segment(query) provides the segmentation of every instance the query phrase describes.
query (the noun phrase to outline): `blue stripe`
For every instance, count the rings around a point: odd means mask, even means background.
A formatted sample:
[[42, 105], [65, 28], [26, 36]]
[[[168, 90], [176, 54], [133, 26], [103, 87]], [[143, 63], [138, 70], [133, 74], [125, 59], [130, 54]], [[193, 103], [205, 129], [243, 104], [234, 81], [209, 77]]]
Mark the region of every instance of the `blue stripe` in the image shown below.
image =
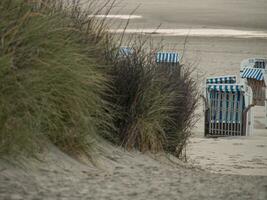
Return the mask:
[[231, 108], [230, 111], [231, 109], [230, 118], [231, 123], [233, 121], [234, 113], [234, 106], [235, 98], [235, 94], [233, 94], [233, 96], [231, 104]]
[[[220, 123], [222, 120], [222, 98], [220, 100], [220, 117], [219, 115], [220, 119]], [[221, 97], [222, 97], [222, 93], [221, 92]]]
[[227, 92], [226, 97], [226, 117], [225, 121], [227, 122], [228, 118], [228, 113], [229, 99], [229, 95]]
[[[239, 107], [240, 99], [240, 91], [239, 93], [238, 91], [237, 96], [236, 109], [240, 108]], [[239, 119], [238, 118], [238, 112], [236, 112], [236, 121], [237, 123]]]

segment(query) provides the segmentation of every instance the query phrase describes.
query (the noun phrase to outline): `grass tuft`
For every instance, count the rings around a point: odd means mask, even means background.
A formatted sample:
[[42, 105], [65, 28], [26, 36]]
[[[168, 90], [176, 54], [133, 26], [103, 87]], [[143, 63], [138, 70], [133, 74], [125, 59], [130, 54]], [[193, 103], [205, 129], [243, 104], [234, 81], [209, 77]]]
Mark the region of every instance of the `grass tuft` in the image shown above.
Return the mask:
[[108, 33], [106, 19], [99, 20], [91, 16], [103, 12], [108, 13], [113, 6], [115, 1], [107, 0], [102, 6], [94, 1], [89, 2], [87, 9], [82, 8], [79, 0], [72, 1], [50, 0], [27, 1], [21, 0], [1, 0], [0, 6], [0, 155], [10, 154], [17, 155], [22, 153], [31, 154], [39, 151], [43, 140], [47, 138], [64, 151], [72, 154], [84, 152], [90, 156], [90, 152], [96, 143], [103, 138], [122, 146], [129, 150], [137, 149], [143, 152], [149, 151], [154, 152], [165, 151], [180, 157], [191, 133], [190, 128], [194, 125], [195, 119], [194, 111], [196, 107], [198, 98], [196, 83], [191, 77], [191, 72], [186, 69], [181, 77], [178, 70], [179, 66], [170, 73], [156, 65], [154, 57], [155, 48], [150, 46], [151, 42], [141, 37], [126, 41], [135, 51], [131, 54], [123, 57], [118, 53], [120, 45], [125, 38], [124, 33], [118, 38]]
[[[85, 151], [90, 148], [97, 135], [101, 135], [104, 130], [102, 124], [113, 126], [108, 121], [108, 115], [102, 98], [103, 92], [107, 90], [107, 81], [102, 70], [102, 65], [97, 63], [98, 57], [94, 56], [99, 50], [100, 37], [101, 33], [95, 35], [95, 30], [89, 27], [87, 32], [81, 31], [81, 24], [85, 18], [77, 13], [74, 17], [68, 7], [64, 8], [48, 1], [40, 7], [36, 8], [22, 1], [4, 0], [0, 4], [0, 36], [1, 40], [0, 53], [0, 131], [0, 153], [21, 152], [34, 152], [38, 146], [36, 142], [40, 137], [48, 137], [51, 141], [62, 149], [69, 152], [76, 152]], [[98, 22], [88, 22], [88, 26], [92, 23], [96, 24]], [[71, 5], [72, 10], [76, 5]]]

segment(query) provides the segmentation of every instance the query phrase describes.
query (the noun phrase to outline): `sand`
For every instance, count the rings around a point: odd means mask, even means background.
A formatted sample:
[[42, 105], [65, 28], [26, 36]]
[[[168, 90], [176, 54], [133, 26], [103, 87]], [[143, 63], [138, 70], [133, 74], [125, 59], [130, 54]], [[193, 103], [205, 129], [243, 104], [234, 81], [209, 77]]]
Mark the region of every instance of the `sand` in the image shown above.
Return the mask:
[[[210, 76], [225, 75], [235, 75], [239, 76], [240, 64], [242, 60], [252, 57], [267, 57], [267, 38], [254, 34], [260, 32], [266, 34], [267, 30], [266, 22], [267, 20], [267, 5], [266, 1], [258, 0], [252, 1], [246, 0], [242, 1], [222, 0], [190, 0], [186, 1], [180, 0], [169, 0], [165, 1], [157, 0], [125, 0], [117, 9], [114, 13], [118, 12], [124, 14], [129, 12], [139, 5], [140, 6], [134, 14], [142, 16], [140, 19], [132, 20], [126, 32], [127, 34], [140, 33], [152, 36], [155, 42], [163, 41], [165, 51], [178, 51], [183, 58], [182, 62], [187, 66], [196, 68], [194, 75], [202, 91], [201, 85], [206, 77]], [[214, 139], [204, 138], [204, 124], [203, 105], [200, 103], [197, 112], [200, 116], [200, 119], [193, 130], [193, 136], [190, 141], [187, 151], [190, 163], [211, 172], [224, 174], [255, 175], [267, 176], [267, 130], [264, 126], [264, 107], [254, 107], [255, 121], [254, 134], [250, 137], [238, 137], [220, 138]], [[184, 45], [186, 37], [188, 37], [185, 46]], [[112, 28], [116, 28], [115, 24]]]
[[135, 200], [164, 199], [205, 199], [209, 200], [218, 199], [240, 199], [244, 200], [259, 199], [265, 200], [267, 197], [267, 177], [257, 176], [222, 175], [210, 173], [184, 164], [172, 157], [167, 158], [163, 155], [155, 155], [143, 154], [136, 152], [126, 152], [119, 148], [115, 148], [109, 145], [105, 145], [102, 156], [97, 160], [97, 167], [79, 162], [57, 150], [54, 146], [50, 146], [48, 151], [44, 154], [38, 156], [42, 156], [42, 162], [32, 160], [22, 161], [25, 164], [23, 168], [12, 165], [6, 161], [0, 159], [0, 199], [7, 200], [32, 199], [36, 200], [49, 199], [69, 199], [73, 200], [88, 199], [94, 199], [98, 200], [105, 199], [115, 200], [119, 199], [124, 200], [137, 199]]
[[246, 30], [246, 29], [261, 30], [267, 30], [267, 12], [266, 14], [267, 6], [266, 0], [192, 0], [122, 0], [116, 5], [115, 9], [113, 9], [111, 14], [130, 14], [135, 10], [134, 14], [144, 16], [140, 21], [139, 19], [131, 21], [129, 28], [154, 28], [161, 24], [161, 28], [223, 28], [221, 27]]
[[[157, 155], [143, 154], [136, 152], [125, 152], [124, 150], [107, 144], [99, 148], [100, 155], [98, 160], [94, 161], [94, 165], [88, 161], [81, 162], [64, 154], [51, 144], [45, 152], [39, 155], [41, 162], [33, 159], [20, 160], [19, 164], [2, 159], [0, 161], [0, 199], [6, 200], [15, 199], [107, 199], [121, 199], [125, 200], [134, 199], [223, 199], [250, 199], [267, 199], [267, 131], [263, 125], [263, 107], [255, 107], [255, 134], [250, 137], [237, 137], [209, 139], [203, 137], [203, 118], [201, 104], [197, 110], [201, 117], [193, 132], [194, 134], [187, 149], [189, 163], [186, 164], [170, 156], [168, 160], [164, 155]], [[240, 1], [224, 0], [125, 0], [117, 5], [112, 14], [127, 15], [141, 3], [140, 7], [134, 14], [141, 17], [133, 19], [129, 26], [130, 29], [143, 28], [152, 29], [161, 24], [161, 28], [168, 29], [206, 29], [232, 29], [244, 31], [267, 31], [267, 5], [265, 0], [244, 0]], [[186, 36], [167, 36], [152, 35], [156, 42], [163, 37], [166, 50], [177, 50], [184, 54], [183, 61], [186, 65], [193, 65], [196, 69], [195, 77], [200, 84], [206, 76], [232, 74], [239, 74], [240, 61], [249, 57], [262, 56], [267, 57], [267, 40], [263, 38], [205, 37], [197, 37], [189, 36], [185, 50], [183, 44]], [[117, 17], [118, 23], [113, 23], [114, 27], [127, 17]]]

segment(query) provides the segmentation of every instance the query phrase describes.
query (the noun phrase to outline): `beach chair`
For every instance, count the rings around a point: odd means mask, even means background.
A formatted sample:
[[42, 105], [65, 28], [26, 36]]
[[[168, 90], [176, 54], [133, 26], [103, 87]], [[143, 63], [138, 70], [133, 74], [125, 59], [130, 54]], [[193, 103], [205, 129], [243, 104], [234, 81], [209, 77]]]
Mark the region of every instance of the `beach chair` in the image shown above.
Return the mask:
[[[265, 101], [265, 127], [267, 130], [267, 87], [265, 87], [265, 92], [266, 96]], [[265, 85], [267, 85], [267, 73], [265, 68], [264, 78], [265, 82]]]
[[266, 80], [264, 79], [264, 75], [266, 72], [266, 70], [265, 69], [257, 68], [247, 68], [249, 67], [245, 68], [241, 72], [241, 77], [245, 83], [246, 82], [252, 89], [253, 93], [253, 102], [257, 105], [261, 106], [265, 105], [266, 95]]
[[[205, 128], [204, 132], [206, 137], [215, 136], [247, 136], [252, 135], [253, 131], [253, 115], [251, 107], [253, 106], [252, 101], [252, 92], [250, 87], [244, 84], [236, 84], [236, 76], [231, 76], [229, 77], [225, 76], [223, 77], [208, 78], [206, 81], [206, 85], [204, 89], [205, 109]], [[219, 83], [210, 83], [211, 79], [216, 80], [220, 80]], [[230, 83], [228, 83], [230, 79]]]
[[156, 64], [161, 68], [168, 73], [172, 73], [173, 71], [177, 71], [181, 76], [181, 67], [178, 53], [176, 52], [157, 52], [156, 55]]
[[120, 47], [119, 50], [119, 57], [126, 57], [134, 53], [134, 49], [130, 47]]
[[261, 106], [265, 106], [265, 126], [267, 129], [267, 72], [266, 65], [259, 63], [256, 68], [246, 67], [241, 69], [241, 77], [244, 83], [245, 83], [251, 87], [252, 88], [253, 96], [253, 103], [256, 105]]

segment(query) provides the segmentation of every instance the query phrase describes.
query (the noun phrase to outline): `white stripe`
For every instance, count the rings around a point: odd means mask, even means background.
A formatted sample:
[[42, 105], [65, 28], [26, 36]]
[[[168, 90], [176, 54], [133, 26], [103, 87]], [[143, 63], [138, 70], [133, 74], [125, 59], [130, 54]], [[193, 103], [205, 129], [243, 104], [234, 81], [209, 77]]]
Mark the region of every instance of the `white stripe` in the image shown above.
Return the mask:
[[122, 19], [126, 20], [131, 19], [140, 19], [143, 17], [140, 15], [89, 15], [89, 17], [104, 18], [118, 19]]

